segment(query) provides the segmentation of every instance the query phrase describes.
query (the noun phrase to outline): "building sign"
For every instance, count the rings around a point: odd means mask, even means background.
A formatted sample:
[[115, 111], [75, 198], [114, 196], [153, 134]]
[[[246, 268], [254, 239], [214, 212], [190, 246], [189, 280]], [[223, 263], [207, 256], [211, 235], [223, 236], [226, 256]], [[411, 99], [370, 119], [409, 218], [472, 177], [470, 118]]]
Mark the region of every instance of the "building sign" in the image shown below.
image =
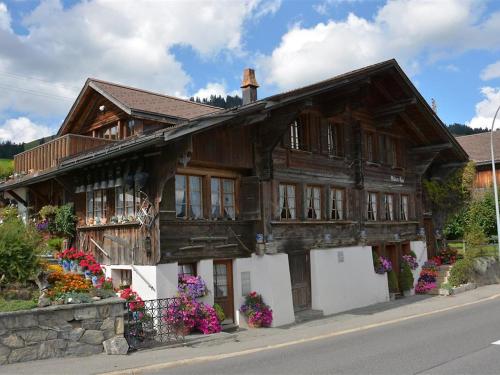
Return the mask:
[[402, 183], [404, 183], [405, 182], [405, 178], [401, 176], [395, 176], [391, 175], [390, 178], [391, 182]]

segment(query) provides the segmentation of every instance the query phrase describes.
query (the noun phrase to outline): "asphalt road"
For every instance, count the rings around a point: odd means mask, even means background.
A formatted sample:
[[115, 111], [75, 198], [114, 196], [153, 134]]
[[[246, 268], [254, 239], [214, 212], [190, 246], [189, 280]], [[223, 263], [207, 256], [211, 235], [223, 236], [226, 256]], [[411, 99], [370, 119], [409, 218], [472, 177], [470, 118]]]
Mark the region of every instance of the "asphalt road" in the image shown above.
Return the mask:
[[333, 374], [500, 374], [500, 345], [491, 344], [500, 339], [500, 299], [487, 302], [450, 311], [364, 331], [331, 338], [248, 355], [199, 364], [187, 365], [162, 370], [154, 373], [159, 374]]

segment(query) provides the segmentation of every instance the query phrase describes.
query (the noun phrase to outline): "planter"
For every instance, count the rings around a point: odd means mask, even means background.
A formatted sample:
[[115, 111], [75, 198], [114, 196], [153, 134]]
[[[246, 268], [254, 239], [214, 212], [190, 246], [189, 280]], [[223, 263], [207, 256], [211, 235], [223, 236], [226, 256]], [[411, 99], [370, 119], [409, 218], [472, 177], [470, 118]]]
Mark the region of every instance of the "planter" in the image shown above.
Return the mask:
[[262, 326], [261, 322], [252, 322], [248, 321], [248, 323], [247, 323], [249, 328], [261, 328]]
[[407, 290], [403, 291], [404, 298], [405, 297], [409, 297], [414, 295], [415, 294], [415, 290], [413, 289], [409, 289], [411, 290]]
[[179, 336], [186, 336], [190, 334], [192, 329], [190, 327], [186, 326], [181, 326], [183, 327], [175, 327], [175, 334]]
[[390, 301], [392, 301], [396, 300], [396, 293], [394, 293], [390, 292], [389, 294], [390, 298]]

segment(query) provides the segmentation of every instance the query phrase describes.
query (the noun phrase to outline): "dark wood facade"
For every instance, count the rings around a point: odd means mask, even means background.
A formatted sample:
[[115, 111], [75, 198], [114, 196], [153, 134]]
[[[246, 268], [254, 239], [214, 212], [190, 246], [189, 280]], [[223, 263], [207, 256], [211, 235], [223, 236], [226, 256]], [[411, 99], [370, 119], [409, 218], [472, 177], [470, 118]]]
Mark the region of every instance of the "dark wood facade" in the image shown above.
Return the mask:
[[[65, 172], [63, 176], [28, 186], [29, 190], [41, 191], [55, 180], [66, 193], [64, 200], [74, 202], [79, 219], [78, 246], [95, 252], [104, 264], [133, 264], [154, 265], [161, 262], [190, 262], [202, 259], [230, 259], [249, 256], [256, 250], [256, 235], [261, 234], [268, 250], [297, 254], [306, 253], [311, 249], [365, 244], [400, 254], [410, 240], [418, 239], [425, 225], [421, 180], [433, 163], [441, 166], [465, 161], [466, 157], [411, 85], [390, 65], [386, 69], [361, 78], [353, 74], [352, 82], [328, 89], [320, 84], [267, 99], [269, 109], [252, 105], [230, 112], [215, 125], [197, 128], [194, 120], [191, 130], [169, 142], [160, 140], [156, 144], [93, 163]], [[140, 187], [151, 207], [152, 222], [147, 226], [133, 219], [125, 223], [111, 222], [117, 211], [117, 189], [104, 184], [106, 195], [106, 222], [99, 225], [89, 225], [87, 191], [75, 193], [76, 186], [99, 184], [108, 179], [126, 178], [139, 172], [148, 175], [146, 184]], [[136, 119], [102, 98], [97, 92], [86, 96], [88, 106], [83, 106], [64, 130], [98, 137], [111, 126], [117, 126], [117, 139], [141, 139], [141, 133], [128, 132], [125, 125], [134, 120], [144, 125], [142, 132], [175, 126], [161, 121]], [[164, 140], [182, 130], [181, 126], [164, 134]], [[102, 105], [109, 109], [108, 116], [97, 113]], [[45, 203], [38, 199], [33, 213]], [[221, 216], [221, 203], [229, 206]], [[46, 204], [52, 201], [47, 195]]]

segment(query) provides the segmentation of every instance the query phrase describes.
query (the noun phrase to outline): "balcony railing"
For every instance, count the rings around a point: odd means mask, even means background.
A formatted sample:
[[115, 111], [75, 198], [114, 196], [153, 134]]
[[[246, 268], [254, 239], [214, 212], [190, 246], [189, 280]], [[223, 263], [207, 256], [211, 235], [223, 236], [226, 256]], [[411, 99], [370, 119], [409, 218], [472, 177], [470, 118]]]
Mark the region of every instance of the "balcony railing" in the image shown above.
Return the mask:
[[14, 156], [14, 173], [26, 173], [30, 174], [36, 172], [45, 170], [56, 167], [60, 159], [74, 155], [108, 144], [115, 142], [114, 140], [71, 134], [56, 138], [49, 142], [43, 144]]

